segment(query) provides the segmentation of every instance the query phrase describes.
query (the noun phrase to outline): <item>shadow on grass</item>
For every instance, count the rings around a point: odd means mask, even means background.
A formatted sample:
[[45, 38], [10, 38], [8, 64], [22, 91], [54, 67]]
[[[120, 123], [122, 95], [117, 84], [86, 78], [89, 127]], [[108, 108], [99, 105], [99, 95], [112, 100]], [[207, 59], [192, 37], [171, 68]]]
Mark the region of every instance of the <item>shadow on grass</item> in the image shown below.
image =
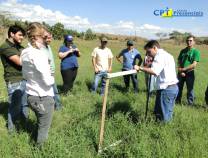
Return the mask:
[[0, 115], [2, 115], [3, 116], [5, 120], [7, 120], [8, 114], [8, 109], [9, 103], [7, 102], [0, 102]]
[[111, 86], [113, 88], [114, 90], [114, 88], [123, 93], [125, 93], [129, 91], [125, 88], [126, 87], [116, 83], [112, 83]]
[[108, 117], [112, 117], [114, 114], [119, 113], [123, 113], [124, 115], [128, 115], [128, 121], [133, 122], [131, 123], [137, 124], [139, 122], [140, 118], [140, 116], [138, 112], [133, 110], [132, 107], [131, 107], [129, 102], [125, 101], [126, 102], [115, 102], [110, 109], [107, 110], [107, 115]]
[[[117, 89], [119, 91], [123, 93], [130, 93], [131, 90], [131, 88], [129, 88], [129, 90], [127, 90], [125, 86], [122, 86], [123, 85], [117, 84], [117, 83], [112, 83], [111, 86], [113, 89]], [[146, 93], [147, 91], [146, 89], [139, 89], [139, 93]], [[132, 92], [133, 92], [133, 87], [132, 87]], [[131, 87], [131, 86], [130, 87]]]
[[[34, 121], [28, 118], [29, 119], [23, 119], [22, 118], [18, 119], [15, 123], [16, 129], [18, 133], [22, 132], [26, 132], [30, 134], [31, 138], [31, 141], [34, 141], [36, 137], [36, 131], [33, 129], [36, 129], [36, 126]], [[2, 115], [7, 122], [8, 116], [8, 111], [9, 103], [7, 102], [0, 102], [0, 115]], [[5, 127], [7, 127], [7, 124], [5, 124]]]
[[87, 87], [89, 92], [91, 91], [92, 83], [92, 81], [88, 79], [85, 81], [85, 83]]

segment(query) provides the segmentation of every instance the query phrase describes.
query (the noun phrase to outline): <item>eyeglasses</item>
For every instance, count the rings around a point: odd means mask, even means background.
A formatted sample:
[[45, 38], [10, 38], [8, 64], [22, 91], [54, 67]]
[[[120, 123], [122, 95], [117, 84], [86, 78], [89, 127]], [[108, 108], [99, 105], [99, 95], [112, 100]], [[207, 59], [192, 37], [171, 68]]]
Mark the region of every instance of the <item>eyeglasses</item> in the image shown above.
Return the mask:
[[188, 42], [192, 42], [194, 40], [185, 40]]

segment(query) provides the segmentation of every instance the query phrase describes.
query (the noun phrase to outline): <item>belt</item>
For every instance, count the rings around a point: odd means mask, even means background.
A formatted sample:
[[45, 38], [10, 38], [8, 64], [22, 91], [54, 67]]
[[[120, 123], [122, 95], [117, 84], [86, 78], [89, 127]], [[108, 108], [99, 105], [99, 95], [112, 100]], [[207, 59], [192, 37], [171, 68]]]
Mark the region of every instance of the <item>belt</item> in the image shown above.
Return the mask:
[[171, 84], [173, 85], [168, 85], [168, 87], [178, 86], [176, 85], [178, 84]]

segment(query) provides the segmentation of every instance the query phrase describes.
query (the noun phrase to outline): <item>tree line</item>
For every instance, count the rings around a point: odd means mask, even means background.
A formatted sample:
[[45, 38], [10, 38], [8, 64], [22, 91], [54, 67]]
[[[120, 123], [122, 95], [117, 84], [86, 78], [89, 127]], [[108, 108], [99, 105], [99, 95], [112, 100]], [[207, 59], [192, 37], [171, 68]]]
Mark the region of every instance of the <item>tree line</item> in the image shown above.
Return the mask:
[[[78, 32], [77, 30], [69, 29], [65, 28], [63, 24], [59, 22], [51, 26], [45, 22], [42, 22], [43, 25], [52, 33], [53, 37], [55, 40], [59, 40], [63, 39], [64, 35], [70, 34], [71, 35], [74, 37], [81, 38], [79, 39], [92, 40], [97, 38], [96, 34], [89, 28], [84, 32]], [[12, 25], [16, 25], [20, 26], [24, 29], [26, 29], [29, 24], [29, 22], [28, 21], [24, 21], [12, 19], [7, 17], [4, 15], [0, 14], [0, 29], [7, 28]]]
[[[179, 45], [185, 42], [186, 38], [191, 35], [192, 35], [191, 33], [187, 32], [181, 33], [183, 32], [176, 31], [172, 31], [172, 32], [168, 34], [168, 33], [159, 32], [155, 34], [159, 39], [161, 42], [161, 40], [170, 39], [174, 40], [177, 45]], [[208, 45], [208, 38], [206, 37], [198, 37], [200, 38], [196, 38], [196, 43], [199, 44], [204, 44]]]

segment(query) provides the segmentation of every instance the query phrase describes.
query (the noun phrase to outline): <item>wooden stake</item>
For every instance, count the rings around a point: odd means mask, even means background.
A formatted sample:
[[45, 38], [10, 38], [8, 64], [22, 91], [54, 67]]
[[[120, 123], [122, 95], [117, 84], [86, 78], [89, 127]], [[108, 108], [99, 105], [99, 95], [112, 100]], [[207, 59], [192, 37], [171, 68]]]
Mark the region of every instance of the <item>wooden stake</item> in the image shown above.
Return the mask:
[[107, 99], [109, 84], [109, 80], [111, 80], [107, 78], [106, 80], [105, 91], [103, 99], [102, 115], [101, 118], [102, 116], [101, 121], [100, 132], [100, 136], [98, 150], [98, 154], [102, 152], [102, 147], [104, 135], [104, 132], [105, 118], [106, 109]]

